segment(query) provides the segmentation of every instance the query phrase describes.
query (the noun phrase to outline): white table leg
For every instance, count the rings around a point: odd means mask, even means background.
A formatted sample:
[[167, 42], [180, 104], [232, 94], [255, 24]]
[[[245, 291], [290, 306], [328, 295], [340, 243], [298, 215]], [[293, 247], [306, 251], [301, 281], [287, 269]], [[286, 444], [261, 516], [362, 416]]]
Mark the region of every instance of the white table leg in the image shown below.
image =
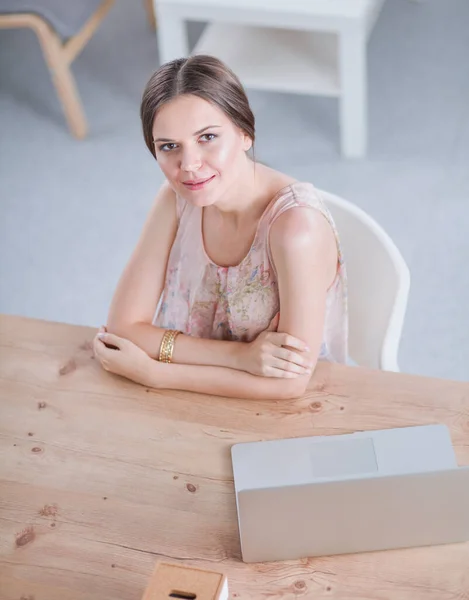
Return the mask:
[[339, 62], [341, 85], [340, 112], [341, 136], [341, 146], [342, 154], [348, 158], [359, 158], [366, 155], [367, 137], [367, 40], [365, 32], [360, 29], [353, 29], [339, 34]]
[[188, 41], [185, 21], [172, 11], [170, 6], [158, 4], [158, 0], [154, 0], [155, 11], [157, 18], [157, 34], [159, 55], [160, 65], [175, 59], [186, 57], [189, 55]]

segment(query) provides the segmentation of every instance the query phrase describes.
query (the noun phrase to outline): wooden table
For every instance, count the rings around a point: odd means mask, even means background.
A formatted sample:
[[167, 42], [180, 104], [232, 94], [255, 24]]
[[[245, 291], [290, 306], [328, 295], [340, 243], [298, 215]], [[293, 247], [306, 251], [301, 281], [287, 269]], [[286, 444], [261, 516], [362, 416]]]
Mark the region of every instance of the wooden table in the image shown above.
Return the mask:
[[235, 442], [434, 423], [448, 424], [460, 465], [469, 464], [469, 384], [320, 364], [305, 397], [294, 401], [238, 401], [181, 392], [152, 391], [101, 371], [91, 355], [92, 329], [6, 316], [0, 318], [0, 599], [5, 600], [140, 600], [156, 560], [161, 557], [227, 573], [232, 597], [241, 600], [284, 599], [469, 600], [469, 544], [452, 545], [310, 559], [280, 563], [246, 565], [241, 563], [229, 447]]

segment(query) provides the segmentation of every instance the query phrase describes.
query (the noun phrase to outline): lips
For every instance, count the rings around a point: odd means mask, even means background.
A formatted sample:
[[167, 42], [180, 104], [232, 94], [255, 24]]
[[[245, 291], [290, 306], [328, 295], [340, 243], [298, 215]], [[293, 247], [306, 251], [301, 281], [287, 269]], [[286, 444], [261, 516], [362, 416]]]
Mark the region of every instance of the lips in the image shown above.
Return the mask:
[[215, 175], [212, 176], [204, 179], [192, 180], [190, 180], [182, 182], [184, 186], [190, 190], [197, 190], [201, 189], [210, 182], [214, 179]]

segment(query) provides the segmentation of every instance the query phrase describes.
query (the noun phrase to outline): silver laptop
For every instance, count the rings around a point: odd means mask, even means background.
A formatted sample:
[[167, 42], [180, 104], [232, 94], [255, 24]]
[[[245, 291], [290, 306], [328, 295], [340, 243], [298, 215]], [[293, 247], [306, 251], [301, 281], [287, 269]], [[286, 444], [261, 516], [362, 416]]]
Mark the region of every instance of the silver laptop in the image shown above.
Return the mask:
[[244, 562], [259, 562], [457, 542], [469, 540], [469, 466], [458, 468], [448, 429], [443, 425], [431, 425], [346, 434], [238, 444], [231, 447], [242, 554]]

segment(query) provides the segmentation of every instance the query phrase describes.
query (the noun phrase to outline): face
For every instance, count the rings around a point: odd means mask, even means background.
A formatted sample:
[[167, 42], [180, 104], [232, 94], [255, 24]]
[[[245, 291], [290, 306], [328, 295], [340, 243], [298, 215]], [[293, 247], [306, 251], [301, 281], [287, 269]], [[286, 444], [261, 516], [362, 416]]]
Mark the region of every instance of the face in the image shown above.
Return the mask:
[[235, 125], [222, 110], [201, 98], [191, 95], [181, 95], [164, 105], [158, 112], [153, 125], [153, 135], [156, 157], [160, 167], [171, 186], [177, 194], [193, 204], [200, 206], [209, 206], [220, 200], [232, 186], [239, 182], [247, 165], [246, 151], [253, 145], [250, 138]]

